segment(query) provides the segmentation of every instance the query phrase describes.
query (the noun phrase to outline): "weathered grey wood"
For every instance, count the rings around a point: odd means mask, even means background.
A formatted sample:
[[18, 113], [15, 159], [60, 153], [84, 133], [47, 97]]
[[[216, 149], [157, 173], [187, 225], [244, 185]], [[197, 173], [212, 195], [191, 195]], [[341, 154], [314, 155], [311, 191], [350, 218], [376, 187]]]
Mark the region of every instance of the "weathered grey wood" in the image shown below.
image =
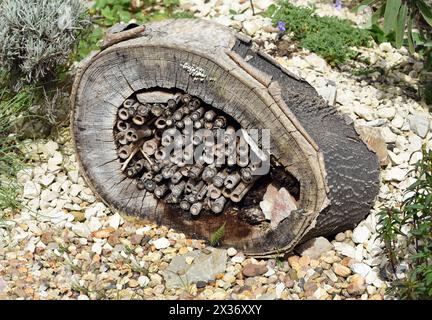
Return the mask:
[[[73, 113], [71, 119], [72, 129], [78, 160], [88, 183], [105, 202], [122, 212], [167, 225], [192, 235], [208, 238], [223, 222], [227, 222], [224, 244], [236, 246], [247, 253], [258, 256], [270, 255], [293, 249], [296, 244], [313, 235], [333, 233], [353, 225], [367, 214], [377, 191], [378, 164], [375, 155], [367, 149], [354, 130], [333, 108], [328, 107], [308, 84], [284, 72], [278, 65], [253, 51], [244, 37], [238, 37], [228, 28], [203, 20], [174, 20], [148, 24], [138, 32], [126, 31], [124, 40], [118, 33], [114, 41], [102, 51], [89, 59], [81, 68], [76, 78], [72, 94]], [[148, 193], [137, 189], [133, 180], [124, 178], [115, 150], [113, 130], [117, 109], [134, 91], [156, 87], [163, 88], [178, 88], [231, 115], [244, 128], [268, 128], [271, 132], [273, 156], [301, 183], [299, 205], [302, 210], [285, 219], [275, 230], [264, 231], [243, 221], [229, 213], [216, 217], [204, 217], [194, 220], [184, 215], [180, 219], [178, 214]], [[190, 68], [201, 71], [198, 77]]]

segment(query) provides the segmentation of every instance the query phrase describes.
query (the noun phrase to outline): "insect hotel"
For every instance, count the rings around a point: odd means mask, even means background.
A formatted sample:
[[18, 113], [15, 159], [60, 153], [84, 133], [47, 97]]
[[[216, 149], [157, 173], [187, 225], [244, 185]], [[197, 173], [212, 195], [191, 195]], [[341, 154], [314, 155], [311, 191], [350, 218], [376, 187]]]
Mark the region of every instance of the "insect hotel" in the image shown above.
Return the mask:
[[116, 26], [109, 31], [100, 52], [92, 54], [79, 69], [74, 85], [72, 97], [73, 113], [71, 118], [74, 141], [81, 170], [87, 182], [106, 204], [125, 214], [173, 228], [190, 236], [206, 239], [221, 226], [225, 225], [223, 245], [234, 246], [248, 254], [256, 256], [270, 256], [291, 250], [298, 244], [318, 235], [328, 236], [354, 226], [367, 215], [378, 192], [379, 163], [377, 157], [358, 136], [352, 123], [325, 102], [307, 82], [292, 75], [265, 53], [255, 50], [250, 39], [223, 26], [207, 21], [194, 19], [164, 21], [141, 26], [133, 24]]

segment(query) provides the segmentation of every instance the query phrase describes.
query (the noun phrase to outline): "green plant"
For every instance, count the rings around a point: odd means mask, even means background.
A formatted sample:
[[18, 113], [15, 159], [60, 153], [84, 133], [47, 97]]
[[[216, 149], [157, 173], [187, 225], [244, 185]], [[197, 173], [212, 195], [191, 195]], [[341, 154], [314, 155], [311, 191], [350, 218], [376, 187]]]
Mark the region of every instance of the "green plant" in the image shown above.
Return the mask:
[[[417, 162], [413, 170], [417, 179], [406, 191], [406, 199], [402, 204], [400, 209], [394, 208], [387, 208], [380, 212], [379, 229], [379, 233], [385, 244], [387, 253], [393, 266], [400, 262], [400, 257], [408, 256], [408, 268], [407, 277], [403, 279], [394, 281], [390, 292], [401, 299], [432, 299], [432, 187], [432, 150], [427, 151], [424, 147], [423, 152], [423, 158]], [[397, 239], [398, 235], [406, 240], [406, 245], [397, 245]]]
[[86, 14], [85, 6], [78, 0], [5, 0], [0, 6], [0, 67], [8, 72], [13, 83], [19, 86], [23, 83], [36, 83], [56, 78], [57, 69], [69, 62], [69, 58], [77, 44], [77, 39], [89, 24]]
[[179, 4], [179, 0], [162, 0], [164, 10], [160, 10], [155, 8], [156, 0], [96, 0], [95, 4], [89, 11], [92, 18], [93, 24], [89, 32], [86, 36], [82, 38], [79, 44], [76, 60], [80, 60], [87, 56], [93, 50], [98, 49], [98, 43], [103, 37], [107, 28], [112, 26], [117, 23], [123, 22], [126, 23], [134, 18], [138, 24], [170, 18], [176, 19], [189, 18], [195, 17], [189, 12], [176, 10]]
[[293, 6], [288, 0], [282, 0], [275, 4], [270, 6], [265, 15], [271, 17], [273, 23], [285, 22], [285, 27], [287, 32], [292, 34], [292, 39], [298, 41], [300, 47], [305, 48], [320, 55], [332, 65], [337, 65], [343, 63], [357, 55], [356, 50], [352, 47], [368, 46], [371, 39], [367, 31], [355, 27], [349, 21], [340, 19], [333, 17], [320, 17], [315, 15], [313, 8]]
[[361, 10], [368, 5], [376, 8], [372, 16], [371, 25], [369, 31], [377, 43], [390, 42], [397, 48], [404, 46], [408, 48], [411, 54], [417, 52], [425, 61], [425, 67], [420, 78], [421, 82], [419, 88], [419, 92], [427, 104], [432, 104], [432, 81], [430, 80], [432, 68], [432, 4], [422, 0], [366, 0], [354, 9], [357, 11]]
[[223, 237], [224, 237], [225, 233], [225, 228], [226, 222], [224, 222], [216, 231], [212, 233], [210, 237], [209, 242], [211, 246], [216, 246]]
[[21, 119], [26, 117], [28, 110], [34, 103], [40, 99], [40, 93], [38, 89], [33, 86], [25, 86], [16, 94], [14, 94], [4, 87], [0, 92], [0, 213], [4, 214], [5, 209], [17, 209], [21, 207], [20, 201], [16, 198], [20, 188], [15, 180], [16, 173], [24, 167], [25, 154], [22, 153], [18, 147], [20, 142], [20, 135], [12, 133], [12, 129], [16, 122]]

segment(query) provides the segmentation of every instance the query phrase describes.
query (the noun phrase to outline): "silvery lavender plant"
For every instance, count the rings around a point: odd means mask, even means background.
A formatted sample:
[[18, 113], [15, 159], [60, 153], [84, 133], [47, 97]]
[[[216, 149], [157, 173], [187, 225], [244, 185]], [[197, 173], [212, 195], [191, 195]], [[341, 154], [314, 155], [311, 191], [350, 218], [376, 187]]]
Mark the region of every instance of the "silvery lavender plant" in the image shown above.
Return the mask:
[[79, 0], [5, 0], [0, 5], [0, 67], [10, 74], [11, 80], [16, 83], [35, 83], [53, 78], [57, 67], [66, 64], [78, 41], [78, 37], [90, 23], [86, 13], [86, 6]]

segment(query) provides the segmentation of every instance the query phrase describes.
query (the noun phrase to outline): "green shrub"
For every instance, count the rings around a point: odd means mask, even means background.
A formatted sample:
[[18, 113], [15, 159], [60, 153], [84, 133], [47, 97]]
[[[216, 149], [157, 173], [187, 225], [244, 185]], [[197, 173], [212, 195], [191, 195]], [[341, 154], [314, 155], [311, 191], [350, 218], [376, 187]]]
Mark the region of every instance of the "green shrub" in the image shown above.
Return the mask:
[[[194, 16], [189, 12], [176, 10], [179, 4], [179, 0], [162, 0], [164, 10], [155, 9], [156, 0], [144, 0], [140, 1], [124, 0], [96, 0], [94, 6], [90, 9], [90, 13], [94, 22], [91, 29], [90, 33], [80, 41], [77, 60], [80, 60], [87, 56], [93, 50], [98, 49], [98, 43], [103, 37], [107, 28], [121, 22], [128, 23], [131, 19], [135, 19], [140, 24], [170, 18], [178, 19], [183, 18], [193, 18]], [[138, 8], [135, 4], [139, 4]]]
[[[394, 281], [391, 286], [390, 293], [401, 299], [432, 299], [432, 151], [427, 151], [423, 149], [423, 159], [417, 162], [414, 169], [417, 179], [406, 191], [406, 199], [402, 204], [400, 208], [386, 208], [379, 213], [379, 233], [385, 244], [386, 250], [393, 268], [399, 263], [402, 258], [408, 255], [408, 268], [407, 277], [403, 279]], [[406, 240], [406, 244], [401, 245], [400, 240], [396, 237], [401, 237]]]
[[379, 43], [386, 42], [392, 43], [394, 47], [399, 48], [405, 45], [411, 53], [417, 52], [425, 61], [425, 67], [420, 77], [419, 93], [423, 98], [426, 103], [432, 105], [432, 84], [431, 80], [432, 62], [432, 2], [427, 3], [426, 1], [420, 0], [402, 1], [404, 0], [364, 0], [355, 10], [360, 11], [366, 6], [372, 6], [375, 10], [372, 16], [371, 26], [369, 30], [375, 41]]
[[298, 7], [291, 4], [286, 0], [282, 0], [275, 5], [271, 5], [266, 13], [272, 20], [275, 24], [281, 21], [285, 22], [286, 31], [292, 34], [292, 38], [299, 42], [300, 47], [305, 48], [321, 56], [328, 61], [331, 65], [335, 65], [343, 63], [357, 55], [357, 52], [351, 47], [368, 46], [371, 39], [367, 31], [354, 27], [351, 22], [333, 17], [319, 17], [314, 14], [314, 9], [306, 7]]
[[0, 67], [10, 73], [12, 82], [17, 83], [35, 83], [56, 78], [56, 72], [58, 67], [66, 64], [78, 41], [77, 39], [81, 33], [89, 24], [86, 14], [85, 6], [78, 0], [6, 0], [0, 6]]

